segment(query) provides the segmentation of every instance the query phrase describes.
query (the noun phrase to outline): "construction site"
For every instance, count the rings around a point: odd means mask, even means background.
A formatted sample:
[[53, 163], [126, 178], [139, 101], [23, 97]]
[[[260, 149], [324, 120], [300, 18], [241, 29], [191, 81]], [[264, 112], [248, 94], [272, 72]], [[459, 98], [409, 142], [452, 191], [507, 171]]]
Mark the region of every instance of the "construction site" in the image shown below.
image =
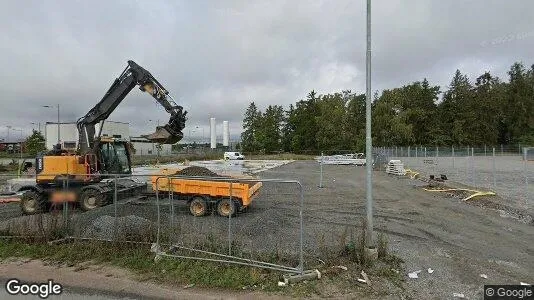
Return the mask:
[[[455, 57], [450, 49], [439, 53], [417, 37], [433, 35], [412, 24], [428, 24], [427, 16], [453, 18], [442, 13], [452, 8], [437, 1], [420, 10], [413, 7], [402, 14], [412, 16], [404, 24], [391, 8], [377, 3], [378, 18], [401, 22], [393, 26], [378, 25], [377, 53], [371, 52], [371, 1], [361, 8], [350, 2], [307, 4], [196, 7], [167, 5], [117, 7], [112, 10], [143, 25], [141, 15], [155, 22], [142, 44], [128, 52], [117, 50], [136, 44], [129, 32], [123, 40], [103, 41], [111, 32], [126, 33], [132, 28], [115, 28], [107, 12], [94, 12], [83, 4], [52, 8], [71, 31], [83, 36], [93, 31], [74, 17], [100, 16], [101, 29], [82, 41], [69, 32], [58, 34], [57, 45], [32, 33], [41, 30], [54, 36], [65, 26], [45, 17], [20, 16], [24, 20], [36, 19], [50, 26], [6, 26], [10, 45], [21, 39], [28, 56], [6, 49], [3, 57], [13, 57], [13, 76], [6, 76], [0, 120], [0, 198], [0, 299], [11, 297], [113, 299], [279, 299], [291, 298], [388, 299], [534, 299], [534, 68], [523, 65], [530, 53], [511, 50], [509, 43], [528, 43], [532, 35], [524, 32], [502, 39], [489, 36], [473, 46], [470, 39], [459, 44], [479, 56]], [[36, 42], [66, 56], [46, 68], [49, 59], [34, 61], [28, 50]], [[388, 32], [397, 28], [415, 30], [394, 45]], [[465, 38], [453, 30], [455, 23], [439, 34], [449, 43]], [[349, 37], [355, 34], [345, 20], [366, 20], [358, 25], [358, 43]], [[371, 78], [371, 54], [376, 55], [377, 72]], [[512, 16], [526, 9], [500, 7]], [[202, 23], [183, 11], [206, 16]], [[410, 40], [424, 49], [412, 49], [403, 41]], [[480, 23], [482, 29], [496, 18], [486, 18]], [[395, 56], [382, 51], [400, 46]], [[418, 65], [422, 57], [436, 64]], [[457, 23], [471, 17], [455, 16]]]

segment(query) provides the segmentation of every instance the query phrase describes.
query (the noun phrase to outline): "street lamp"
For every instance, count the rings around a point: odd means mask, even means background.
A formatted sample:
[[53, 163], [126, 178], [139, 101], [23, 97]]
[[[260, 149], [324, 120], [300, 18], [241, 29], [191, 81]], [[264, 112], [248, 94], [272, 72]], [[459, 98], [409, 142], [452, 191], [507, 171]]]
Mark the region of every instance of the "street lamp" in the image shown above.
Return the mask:
[[[38, 125], [38, 132], [41, 133], [41, 123], [40, 122], [38, 123], [31, 122], [30, 124], [34, 125]], [[34, 129], [32, 126], [32, 131]]]
[[6, 142], [10, 143], [9, 142], [9, 139], [10, 131], [12, 127], [13, 126], [6, 126], [7, 128], [7, 133]]
[[[57, 104], [57, 115], [58, 137], [58, 144], [60, 144], [60, 106], [61, 105]], [[42, 107], [49, 108], [54, 108], [54, 106], [50, 105], [45, 105]]]
[[[201, 143], [204, 143], [204, 127], [202, 127], [202, 138]], [[194, 127], [197, 129], [199, 129], [199, 126]]]

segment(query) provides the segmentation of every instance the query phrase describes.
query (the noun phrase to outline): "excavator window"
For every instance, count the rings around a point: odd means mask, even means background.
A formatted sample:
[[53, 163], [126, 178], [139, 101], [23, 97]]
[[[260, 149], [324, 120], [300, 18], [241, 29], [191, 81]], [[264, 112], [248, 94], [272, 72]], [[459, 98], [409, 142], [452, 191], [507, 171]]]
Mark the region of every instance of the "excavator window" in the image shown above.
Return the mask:
[[100, 148], [102, 161], [105, 166], [103, 169], [107, 171], [107, 173], [114, 174], [126, 174], [130, 173], [130, 167], [126, 149], [124, 143], [102, 143]]

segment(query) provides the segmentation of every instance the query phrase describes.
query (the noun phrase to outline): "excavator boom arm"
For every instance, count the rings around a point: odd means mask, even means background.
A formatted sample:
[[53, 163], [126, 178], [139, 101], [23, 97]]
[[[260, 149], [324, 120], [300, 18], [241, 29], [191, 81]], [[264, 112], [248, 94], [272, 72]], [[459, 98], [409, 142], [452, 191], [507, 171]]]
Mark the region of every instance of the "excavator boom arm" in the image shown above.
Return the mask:
[[146, 70], [134, 62], [130, 60], [127, 67], [113, 83], [104, 96], [86, 115], [78, 120], [77, 125], [79, 133], [79, 146], [82, 153], [89, 151], [94, 147], [95, 133], [95, 126], [99, 123], [104, 122], [135, 86], [139, 86], [140, 90], [149, 93], [171, 115], [168, 124], [156, 127], [156, 132], [143, 136], [154, 142], [166, 144], [173, 144], [181, 140], [183, 136], [182, 130], [185, 126], [186, 116], [187, 112], [180, 106], [175, 103], [167, 90]]

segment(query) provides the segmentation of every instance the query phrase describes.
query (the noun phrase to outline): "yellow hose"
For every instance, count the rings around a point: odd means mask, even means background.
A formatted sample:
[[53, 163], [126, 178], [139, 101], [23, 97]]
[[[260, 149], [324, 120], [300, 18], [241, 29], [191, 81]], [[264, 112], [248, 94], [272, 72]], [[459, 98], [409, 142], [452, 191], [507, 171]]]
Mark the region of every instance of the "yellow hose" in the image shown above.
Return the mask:
[[466, 201], [475, 197], [480, 196], [492, 196], [497, 195], [493, 192], [489, 191], [482, 191], [467, 189], [452, 188], [448, 189], [438, 189], [440, 190], [430, 189], [424, 188], [425, 191], [434, 192], [444, 192], [459, 191], [463, 191], [472, 192], [473, 194], [463, 199], [462, 200], [462, 201]]
[[[479, 196], [492, 196], [497, 195], [493, 192], [489, 191], [483, 191], [467, 189], [454, 188], [444, 189], [432, 189], [422, 188], [426, 191], [433, 192], [443, 192], [462, 191], [469, 192], [473, 193], [473, 194], [463, 199], [462, 200], [462, 201], [466, 201]], [[410, 169], [406, 169], [406, 175], [411, 177], [410, 178], [412, 179], [416, 178], [419, 174], [419, 173], [415, 171]]]
[[405, 169], [406, 175], [410, 177], [410, 179], [415, 179], [419, 174], [419, 173], [410, 169]]

